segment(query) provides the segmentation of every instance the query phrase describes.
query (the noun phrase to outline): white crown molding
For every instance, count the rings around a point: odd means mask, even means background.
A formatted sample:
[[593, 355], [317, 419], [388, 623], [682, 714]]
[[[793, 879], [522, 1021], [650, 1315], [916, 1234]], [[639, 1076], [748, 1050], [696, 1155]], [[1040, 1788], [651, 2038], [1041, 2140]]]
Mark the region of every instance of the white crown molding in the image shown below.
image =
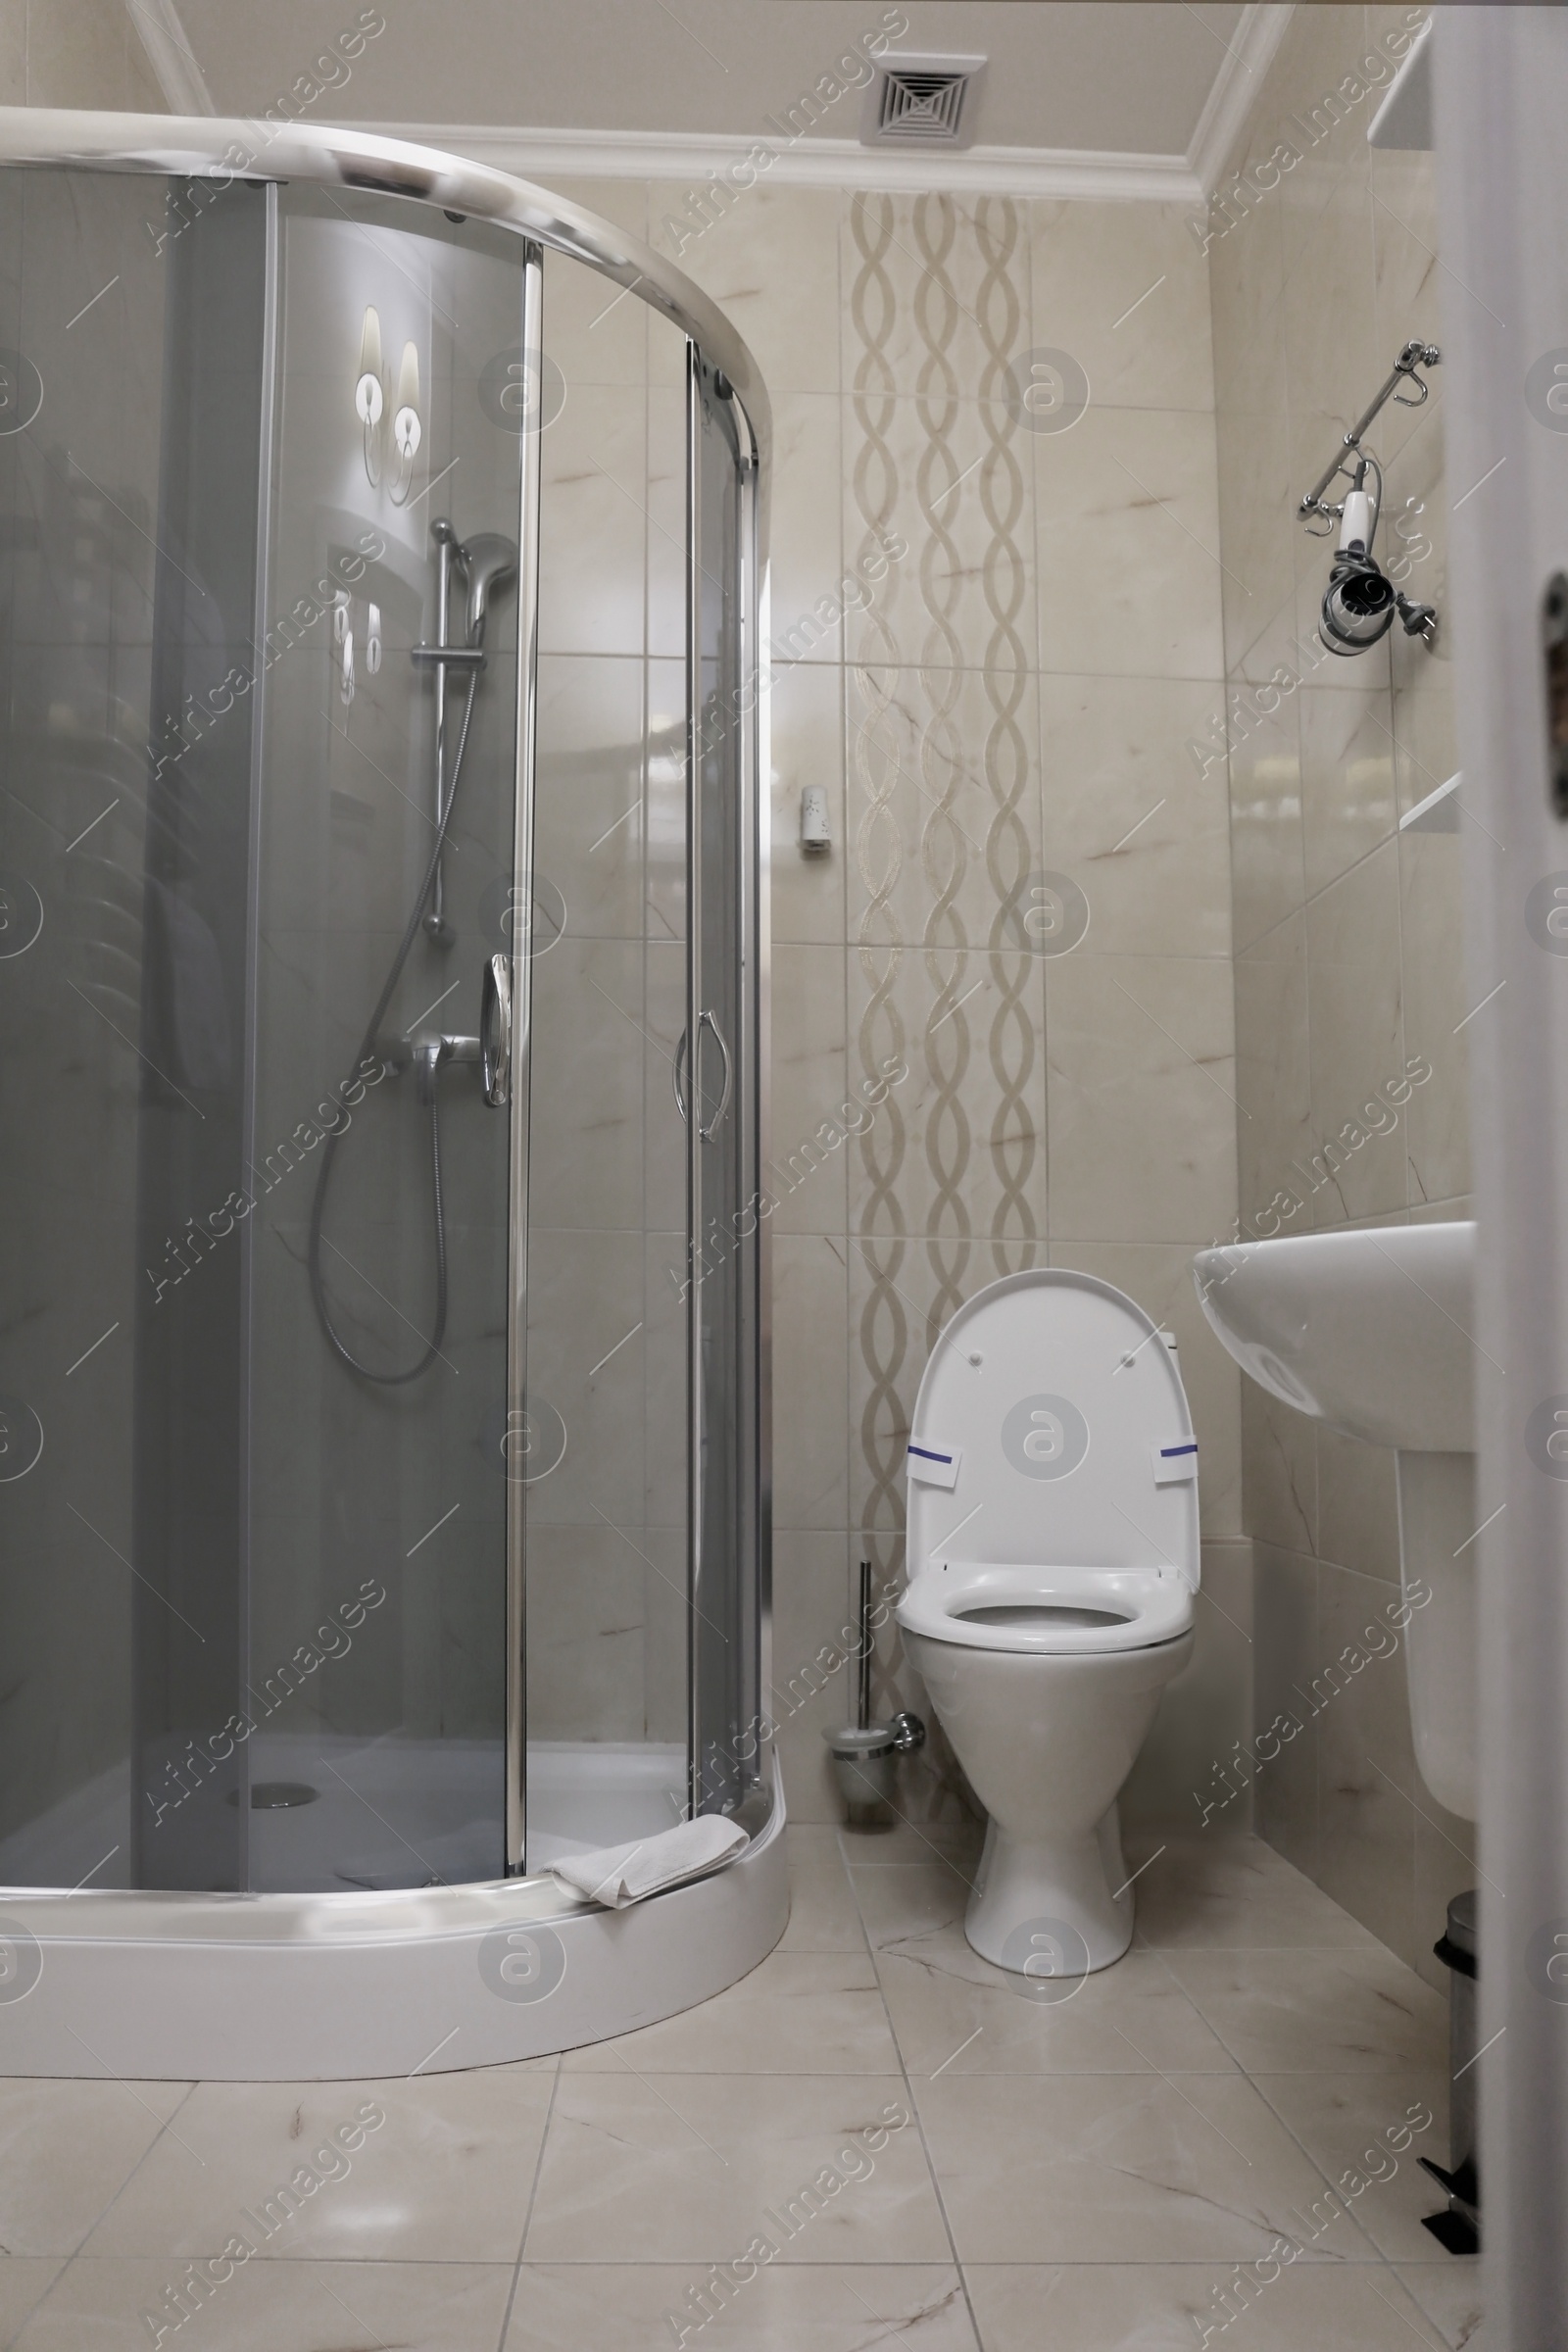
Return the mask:
[[[428, 144], [529, 179], [568, 176], [685, 181], [694, 189], [763, 145], [771, 147], [774, 160], [757, 174], [760, 183], [917, 192], [946, 191], [1089, 200], [1150, 200], [1198, 204], [1206, 193], [1186, 156], [978, 146], [963, 151], [904, 153], [863, 147], [856, 140], [820, 137], [789, 139], [764, 127], [755, 137], [377, 122], [353, 127]], [[1289, 11], [1262, 7], [1253, 13], [1268, 17]]]
[[1263, 0], [1248, 0], [1196, 126], [1186, 161], [1201, 198], [1211, 193], [1234, 147], [1261, 94], [1264, 76], [1282, 42], [1295, 8], [1292, 4], [1263, 4]]

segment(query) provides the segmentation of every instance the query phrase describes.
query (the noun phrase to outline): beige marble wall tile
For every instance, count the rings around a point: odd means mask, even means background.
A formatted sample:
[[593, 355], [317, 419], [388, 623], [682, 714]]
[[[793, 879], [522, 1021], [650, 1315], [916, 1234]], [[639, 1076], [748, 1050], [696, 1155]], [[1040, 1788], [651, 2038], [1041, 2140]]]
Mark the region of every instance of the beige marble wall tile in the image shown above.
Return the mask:
[[1013, 384], [1008, 370], [1029, 342], [1029, 208], [1009, 198], [938, 194], [916, 195], [867, 194], [851, 195], [844, 206], [841, 244], [841, 314], [844, 340], [843, 380], [846, 397], [872, 402], [890, 395], [917, 395], [934, 413], [965, 397], [1005, 403]]
[[1311, 902], [1306, 915], [1313, 1123], [1317, 1150], [1336, 1137], [1348, 1154], [1330, 1183], [1314, 1196], [1314, 1215], [1319, 1226], [1403, 1207], [1406, 1198], [1403, 1155], [1392, 1132], [1374, 1133], [1358, 1146], [1346, 1127], [1366, 1133], [1361, 1110], [1403, 1067], [1402, 983], [1399, 953], [1397, 846], [1392, 840]]
[[770, 1690], [764, 1703], [771, 1712], [791, 1821], [837, 1824], [844, 1812], [823, 1733], [854, 1719], [855, 1695], [845, 1629], [853, 1626], [856, 1589], [843, 1533], [782, 1529], [775, 1533], [773, 1550], [773, 1647]]
[[[1453, 305], [1464, 309], [1479, 325], [1486, 316], [1485, 289], [1467, 288], [1442, 267], [1439, 254], [1436, 158], [1431, 152], [1383, 150], [1369, 153], [1369, 186], [1375, 258], [1375, 298], [1379, 329], [1391, 355], [1411, 338], [1442, 345], [1452, 329]], [[1441, 388], [1434, 384], [1433, 402], [1441, 402]]]
[[532, 1082], [541, 1115], [534, 1120], [530, 1146], [530, 1214], [546, 1226], [637, 1228], [643, 1223], [642, 1123], [644, 1075], [642, 950], [636, 941], [573, 937], [568, 933], [549, 954], [536, 958], [533, 971]]
[[767, 184], [765, 177], [742, 193], [701, 234], [692, 235], [693, 217], [685, 211], [686, 188], [677, 182], [656, 183], [652, 192], [651, 238], [656, 250], [670, 255], [716, 302], [745, 340], [771, 394], [819, 393], [836, 396], [840, 389], [838, 337], [832, 325], [840, 314], [840, 223], [847, 200], [839, 191]]
[[1235, 962], [1240, 1212], [1243, 1234], [1261, 1238], [1309, 1228], [1312, 1140], [1305, 919], [1297, 912], [1266, 933]]
[[641, 387], [579, 385], [541, 441], [540, 651], [544, 652], [642, 654], [644, 647], [644, 574], [647, 523], [646, 396]]
[[[1119, 1800], [1124, 1832], [1174, 1825], [1187, 1832], [1201, 1824], [1203, 1802], [1211, 1793], [1214, 1769], [1241, 1743], [1245, 1747], [1251, 1738], [1252, 1581], [1251, 1546], [1243, 1541], [1205, 1542], [1202, 1546], [1202, 1580], [1196, 1603], [1196, 1642], [1191, 1662], [1163, 1692], [1158, 1712]], [[1251, 1810], [1250, 1792], [1226, 1808], [1223, 1819], [1233, 1829], [1250, 1828]]]
[[1233, 927], [1237, 953], [1249, 948], [1303, 906], [1305, 897], [1301, 818], [1299, 720], [1297, 699], [1293, 696], [1268, 714], [1247, 718], [1245, 733], [1234, 729], [1229, 756], [1233, 879]]
[[593, 1516], [582, 1526], [534, 1526], [529, 1535], [527, 1603], [528, 1709], [529, 1739], [544, 1740], [636, 1740], [644, 1738], [645, 1669], [643, 1639], [644, 1567], [640, 1526], [625, 1534]]
[[[858, 399], [844, 416], [844, 564], [873, 581], [874, 599], [853, 609], [846, 628], [846, 651], [850, 660], [1017, 670], [1036, 666], [1036, 606], [1032, 437], [1000, 402], [953, 398], [939, 402], [890, 395]], [[888, 561], [886, 574], [877, 582], [871, 557], [879, 548]]]
[[1087, 204], [1040, 199], [1029, 206], [1034, 344], [1069, 352], [1087, 375], [1092, 398], [1102, 406], [1210, 412], [1214, 404], [1205, 264], [1199, 242], [1188, 227], [1189, 207], [1177, 204]]
[[[634, 1526], [643, 1508], [643, 1398], [641, 1387], [618, 1375], [589, 1379], [594, 1365], [645, 1317], [645, 1241], [642, 1233], [552, 1229], [535, 1225], [530, 1234], [528, 1341], [530, 1398], [548, 1403], [566, 1430], [566, 1450], [529, 1489], [529, 1524], [594, 1525], [600, 1510], [620, 1526]], [[633, 1339], [622, 1352], [629, 1355], [640, 1343]]]
[[5, 6], [0, 11], [0, 101], [8, 105], [21, 105], [27, 102], [26, 64], [27, 0], [5, 0]]
[[1294, 596], [1296, 505], [1308, 483], [1295, 481], [1285, 398], [1284, 304], [1275, 301], [1241, 347], [1221, 347], [1229, 364], [1221, 380], [1215, 423], [1219, 454], [1219, 519], [1224, 567], [1221, 584], [1227, 662], [1235, 669], [1278, 609]]
[[1280, 1754], [1258, 1771], [1253, 1786], [1254, 1818], [1261, 1835], [1310, 1878], [1321, 1884], [1318, 1819], [1317, 1724], [1311, 1701], [1298, 1687], [1316, 1655], [1318, 1563], [1302, 1554], [1254, 1542], [1254, 1713], [1259, 1729], [1296, 1724], [1294, 1735], [1282, 1728]]
[[1245, 1524], [1250, 1535], [1290, 1552], [1314, 1553], [1317, 1519], [1317, 1424], [1272, 1396], [1256, 1383], [1244, 1379], [1241, 1392], [1241, 1424], [1244, 1460]]
[[[642, 1350], [646, 1376], [644, 1414], [644, 1514], [647, 1527], [666, 1530], [684, 1547], [687, 1519], [688, 1407], [687, 1374], [688, 1311], [682, 1292], [689, 1275], [690, 1260], [684, 1229], [643, 1235]], [[684, 1548], [672, 1569], [679, 1589], [685, 1591]], [[650, 1541], [649, 1548], [662, 1567], [670, 1567], [664, 1553]]]
[[1411, 1205], [1455, 1198], [1470, 1191], [1470, 1041], [1479, 1029], [1485, 1051], [1487, 1010], [1467, 1024], [1466, 1019], [1494, 983], [1489, 979], [1477, 983], [1462, 949], [1463, 858], [1467, 846], [1461, 837], [1407, 832], [1399, 840], [1406, 1054], [1430, 1064], [1433, 1076], [1414, 1090], [1404, 1112], [1404, 1135]]
[[1231, 1229], [1236, 1194], [1233, 1005], [1229, 974], [1222, 963], [1193, 960], [1077, 956], [1056, 957], [1047, 969], [1048, 1102], [1052, 1240], [1182, 1240], [1202, 1243]]
[[1414, 1964], [1418, 1973], [1443, 1995], [1447, 1996], [1451, 1975], [1431, 1948], [1446, 1931], [1447, 1905], [1455, 1895], [1486, 1884], [1478, 1857], [1479, 1839], [1477, 1826], [1450, 1814], [1424, 1788], [1417, 1791], [1421, 1810], [1416, 1820], [1413, 1908]]
[[1226, 956], [1231, 939], [1229, 814], [1224, 761], [1194, 753], [1217, 706], [1216, 688], [1208, 682], [1048, 676], [1040, 680], [1041, 777], [1044, 804], [1043, 863], [1075, 879], [1090, 905], [1087, 953]]
[[[846, 937], [845, 896], [851, 847], [846, 831], [844, 672], [835, 666], [805, 662], [774, 666], [767, 710], [771, 778], [771, 936], [776, 943], [841, 943]], [[801, 795], [806, 786], [820, 788], [827, 795], [831, 847], [826, 853], [805, 853], [800, 842]]]
[[913, 1233], [987, 1240], [1003, 1252], [1031, 1248], [1044, 1235], [1046, 1214], [1045, 1082], [1040, 1033], [1043, 1001], [1040, 959], [1024, 953], [960, 950], [943, 954], [862, 948], [851, 954], [848, 966], [852, 1070], [860, 1084], [891, 1060], [908, 1074], [891, 1085], [870, 1128], [855, 1142], [850, 1167], [850, 1228], [860, 1235]]
[[1411, 1747], [1403, 1636], [1392, 1628], [1389, 1613], [1397, 1592], [1383, 1581], [1323, 1565], [1318, 1582], [1317, 1659], [1306, 1685], [1318, 1714], [1320, 1883], [1410, 1966], [1415, 1960], [1413, 1902], [1415, 1840], [1421, 1786]]
[[1362, 680], [1357, 674], [1353, 683], [1304, 683], [1298, 693], [1305, 885], [1309, 896], [1326, 887], [1393, 835], [1396, 826], [1395, 751], [1392, 700], [1385, 675]]
[[[847, 1219], [847, 1168], [856, 1148], [843, 1111], [851, 1079], [846, 1057], [845, 956], [842, 948], [779, 944], [773, 954], [772, 1152], [764, 1179], [778, 1203], [772, 1222], [777, 1233], [843, 1233]], [[870, 1115], [863, 1102], [856, 1115], [858, 1121]]]
[[26, 103], [32, 106], [152, 113], [169, 111], [129, 14], [110, 0], [71, 0], [71, 6], [49, 5], [46, 0], [30, 0], [26, 10]]
[[842, 488], [842, 411], [837, 398], [821, 393], [772, 392], [774, 467], [769, 525], [769, 550], [772, 645], [778, 658], [833, 662], [843, 659], [845, 624], [840, 616], [854, 596], [868, 593], [864, 580], [846, 583], [846, 565], [861, 553], [857, 545], [846, 551]]
[[1027, 950], [1031, 944], [1025, 921], [1029, 885], [1042, 866], [1037, 681], [1014, 671], [859, 664], [848, 673], [846, 701], [847, 906], [851, 938], [878, 945], [941, 952], [977, 948]]
[[[686, 536], [688, 452], [685, 393], [654, 385], [647, 391], [647, 434], [644, 481], [639, 484], [630, 470], [615, 473], [617, 488], [640, 495], [645, 505], [647, 578], [646, 643], [650, 656], [685, 665], [688, 578]], [[679, 708], [684, 715], [684, 681], [682, 677]]]
[[[547, 251], [545, 257], [545, 345], [549, 358], [562, 372], [568, 403], [579, 386], [591, 384], [642, 385], [647, 381], [649, 309], [634, 297], [617, 300], [616, 290], [600, 273], [568, 256]], [[596, 182], [577, 200], [604, 217], [603, 197], [623, 183]]]
[[637, 940], [642, 935], [646, 819], [644, 808], [644, 665], [639, 658], [546, 655], [539, 662], [537, 705], [538, 735], [534, 863], [544, 889], [536, 905], [534, 944], [538, 963], [551, 952], [560, 911], [551, 892], [564, 904], [565, 932]]
[[1318, 1556], [1326, 1562], [1396, 1585], [1400, 1577], [1394, 1452], [1362, 1444], [1321, 1424], [1317, 1432]]
[[[1040, 666], [1046, 671], [1219, 679], [1223, 673], [1215, 441], [1211, 417], [1193, 414], [1091, 408], [1069, 431], [1033, 435], [1039, 570]], [[1083, 584], [1092, 577], [1104, 584], [1100, 593], [1086, 597]]]
[[848, 1271], [845, 1261], [816, 1235], [778, 1233], [773, 1251], [774, 1520], [775, 1529], [843, 1529], [848, 1519], [849, 1414], [846, 1356]]

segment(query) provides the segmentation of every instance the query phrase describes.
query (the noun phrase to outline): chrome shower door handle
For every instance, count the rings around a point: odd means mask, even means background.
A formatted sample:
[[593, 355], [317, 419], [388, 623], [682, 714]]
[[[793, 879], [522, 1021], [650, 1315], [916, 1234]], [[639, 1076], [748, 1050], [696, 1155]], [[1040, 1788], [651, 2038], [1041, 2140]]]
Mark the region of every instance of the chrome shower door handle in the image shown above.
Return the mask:
[[485, 1101], [491, 1107], [504, 1108], [510, 1105], [513, 1024], [513, 979], [511, 956], [499, 952], [490, 957], [484, 969], [479, 1032], [481, 1075]]
[[719, 1102], [708, 1124], [699, 1123], [699, 1133], [704, 1141], [711, 1143], [715, 1138], [719, 1126], [729, 1105], [732, 1086], [732, 1064], [730, 1051], [712, 1011], [705, 1007], [699, 1017], [699, 1036], [704, 1025], [710, 1029], [721, 1054], [723, 1068], [723, 1081]]
[[683, 1028], [672, 1062], [672, 1087], [676, 1105], [684, 1124], [688, 1118], [687, 1106], [681, 1084], [681, 1066], [687, 1051], [687, 1031]]

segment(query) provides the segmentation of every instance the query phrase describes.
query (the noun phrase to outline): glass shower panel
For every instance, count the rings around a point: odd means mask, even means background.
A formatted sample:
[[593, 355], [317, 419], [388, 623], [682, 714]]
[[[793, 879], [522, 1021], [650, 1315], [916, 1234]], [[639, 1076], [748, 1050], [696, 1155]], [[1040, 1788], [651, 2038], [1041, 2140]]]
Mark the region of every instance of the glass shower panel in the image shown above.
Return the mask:
[[527, 1868], [537, 1871], [565, 1851], [669, 1828], [684, 1810], [687, 1780], [685, 1143], [671, 1080], [685, 992], [684, 338], [635, 299], [616, 301], [599, 276], [564, 257], [545, 257], [537, 783], [534, 833], [527, 1353]]
[[746, 622], [752, 545], [752, 472], [744, 422], [724, 381], [693, 348], [690, 363], [690, 657], [693, 668], [688, 867], [695, 915], [689, 967], [685, 1065], [689, 1108], [692, 1481], [695, 1526], [691, 1610], [693, 1811], [734, 1812], [758, 1779], [761, 1721], [757, 1527], [758, 1186], [756, 1138], [757, 856], [750, 807], [758, 716]]
[[393, 1887], [501, 1876], [504, 1821], [508, 1113], [485, 1100], [476, 1054], [486, 964], [511, 944], [516, 744], [522, 248], [417, 208], [281, 189], [260, 826], [250, 1255], [252, 1487], [248, 1674], [251, 1884], [260, 1888]]
[[248, 866], [252, 816], [248, 679], [253, 632], [268, 199], [255, 189], [53, 172], [6, 174], [0, 208], [0, 1103], [8, 1143], [0, 1184], [0, 1879], [13, 1884], [230, 1887], [245, 1884], [245, 1831], [233, 1753], [209, 1753], [241, 1687], [245, 1479], [242, 1258], [211, 1221], [243, 1181]]

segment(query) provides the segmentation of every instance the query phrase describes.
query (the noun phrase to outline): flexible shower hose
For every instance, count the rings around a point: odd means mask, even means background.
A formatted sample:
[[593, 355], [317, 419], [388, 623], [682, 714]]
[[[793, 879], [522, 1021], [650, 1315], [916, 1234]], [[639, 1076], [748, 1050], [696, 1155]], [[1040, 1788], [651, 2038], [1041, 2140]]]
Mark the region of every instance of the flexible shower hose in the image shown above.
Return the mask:
[[[418, 1359], [410, 1368], [392, 1373], [374, 1370], [354, 1354], [332, 1322], [321, 1273], [322, 1225], [337, 1146], [344, 1129], [335, 1129], [326, 1136], [314, 1196], [309, 1232], [308, 1262], [313, 1300], [324, 1336], [344, 1366], [367, 1381], [389, 1387], [408, 1384], [422, 1375], [439, 1354], [447, 1319], [448, 1280], [441, 1167], [438, 1076], [432, 1073], [429, 1103], [432, 1199], [436, 1274], [436, 1298], [434, 1326]], [[405, 930], [354, 1060], [354, 1077], [373, 1051], [384, 1017], [421, 921], [445, 844], [460, 782], [477, 685], [477, 671], [470, 672], [450, 787], [443, 800], [430, 858]], [[482, 621], [471, 637], [475, 646], [483, 641]]]

